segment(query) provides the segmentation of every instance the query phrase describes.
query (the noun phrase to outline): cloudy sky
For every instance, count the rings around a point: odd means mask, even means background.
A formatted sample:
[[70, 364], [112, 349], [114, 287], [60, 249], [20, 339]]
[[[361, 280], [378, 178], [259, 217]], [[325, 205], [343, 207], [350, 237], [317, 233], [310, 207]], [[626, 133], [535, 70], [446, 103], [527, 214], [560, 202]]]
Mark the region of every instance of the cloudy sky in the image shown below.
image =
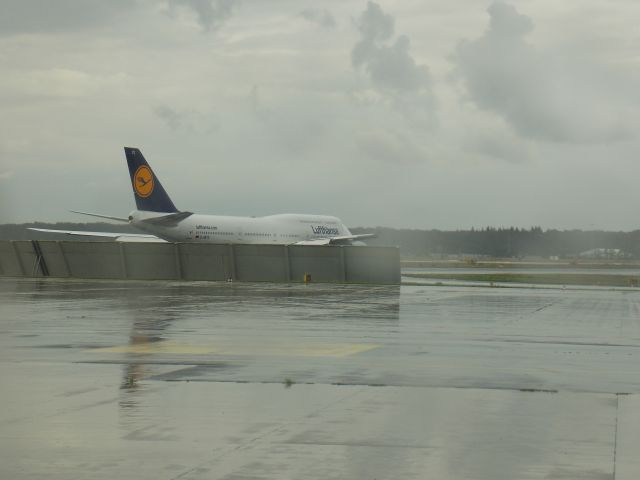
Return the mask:
[[581, 0], [443, 1], [437, 0], [325, 0], [0, 0], [0, 222], [84, 220], [66, 211], [72, 208], [116, 215], [127, 214], [134, 206], [122, 146], [139, 146], [179, 208], [206, 214], [255, 215], [289, 212], [334, 214], [351, 226], [382, 226], [447, 229], [492, 226], [634, 230], [640, 228], [640, 29], [640, 2]]

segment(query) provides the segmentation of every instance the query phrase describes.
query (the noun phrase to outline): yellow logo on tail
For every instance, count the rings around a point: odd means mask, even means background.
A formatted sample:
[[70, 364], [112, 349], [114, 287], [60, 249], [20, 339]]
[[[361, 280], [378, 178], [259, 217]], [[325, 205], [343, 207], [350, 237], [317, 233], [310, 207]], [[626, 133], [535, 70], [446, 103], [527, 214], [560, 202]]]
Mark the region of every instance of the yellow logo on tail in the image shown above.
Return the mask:
[[134, 175], [133, 182], [133, 186], [135, 191], [138, 196], [145, 198], [151, 195], [153, 191], [154, 187], [154, 178], [152, 173], [149, 167], [145, 165], [141, 165], [136, 171]]

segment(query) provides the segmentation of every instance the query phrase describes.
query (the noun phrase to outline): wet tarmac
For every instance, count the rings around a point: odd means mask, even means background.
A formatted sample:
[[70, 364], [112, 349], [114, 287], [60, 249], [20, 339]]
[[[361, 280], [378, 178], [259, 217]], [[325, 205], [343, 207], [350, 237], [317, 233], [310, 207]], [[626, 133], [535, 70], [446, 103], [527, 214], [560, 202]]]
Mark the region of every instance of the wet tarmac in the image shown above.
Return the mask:
[[95, 479], [131, 478], [186, 479], [375, 479], [420, 478], [465, 479], [640, 479], [640, 293], [636, 290], [590, 289], [507, 289], [415, 286], [387, 287], [156, 282], [133, 282], [13, 279], [0, 279], [0, 478]]

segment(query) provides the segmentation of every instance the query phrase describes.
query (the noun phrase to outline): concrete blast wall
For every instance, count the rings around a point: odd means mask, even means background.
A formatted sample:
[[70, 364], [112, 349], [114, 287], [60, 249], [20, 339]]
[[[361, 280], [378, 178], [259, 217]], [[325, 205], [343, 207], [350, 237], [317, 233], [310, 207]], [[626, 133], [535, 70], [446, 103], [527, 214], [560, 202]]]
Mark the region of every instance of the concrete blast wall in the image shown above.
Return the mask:
[[307, 273], [313, 282], [395, 284], [400, 282], [399, 248], [390, 247], [245, 245], [178, 243], [77, 242], [59, 241], [0, 241], [0, 276], [11, 276], [116, 279], [231, 280], [239, 281], [302, 282]]

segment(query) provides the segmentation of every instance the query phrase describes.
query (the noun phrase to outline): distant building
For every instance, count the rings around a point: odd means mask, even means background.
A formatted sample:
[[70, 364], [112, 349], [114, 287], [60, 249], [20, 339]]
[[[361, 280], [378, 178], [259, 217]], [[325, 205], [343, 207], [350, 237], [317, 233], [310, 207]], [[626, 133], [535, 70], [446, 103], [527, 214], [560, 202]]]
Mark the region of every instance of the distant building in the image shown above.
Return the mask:
[[614, 248], [595, 248], [586, 251], [579, 254], [579, 257], [583, 258], [604, 259], [616, 259], [629, 258], [631, 255], [625, 252], [620, 249]]

